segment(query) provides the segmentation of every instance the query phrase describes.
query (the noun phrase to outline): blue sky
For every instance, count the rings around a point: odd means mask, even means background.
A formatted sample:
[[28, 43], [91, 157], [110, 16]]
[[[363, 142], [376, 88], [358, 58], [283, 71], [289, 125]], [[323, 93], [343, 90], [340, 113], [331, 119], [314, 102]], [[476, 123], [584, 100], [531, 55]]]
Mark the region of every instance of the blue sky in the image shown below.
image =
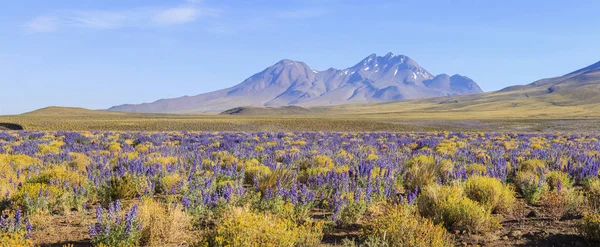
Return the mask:
[[350, 67], [371, 53], [383, 54], [390, 52], [409, 56], [433, 74], [457, 73], [471, 77], [486, 91], [497, 90], [509, 85], [529, 83], [537, 79], [565, 74], [600, 60], [600, 32], [599, 1], [467, 1], [463, 0], [415, 1], [293, 0], [289, 1], [177, 0], [164, 1], [148, 0], [20, 0], [3, 2], [0, 11], [0, 114], [14, 114], [52, 105], [104, 109], [117, 104], [149, 102], [162, 98], [192, 95], [232, 86], [284, 58], [303, 61], [317, 70]]

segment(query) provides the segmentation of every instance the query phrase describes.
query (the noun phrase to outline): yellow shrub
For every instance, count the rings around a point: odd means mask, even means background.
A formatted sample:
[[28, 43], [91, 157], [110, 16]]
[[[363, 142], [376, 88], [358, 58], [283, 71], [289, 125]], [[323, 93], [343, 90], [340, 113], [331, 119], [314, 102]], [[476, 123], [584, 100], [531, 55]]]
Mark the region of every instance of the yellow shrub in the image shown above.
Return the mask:
[[323, 223], [312, 223], [308, 222], [299, 226], [288, 220], [266, 213], [259, 213], [253, 212], [247, 209], [236, 208], [222, 218], [217, 224], [213, 230], [208, 232], [205, 236], [206, 245], [215, 246], [224, 246], [239, 247], [244, 246], [287, 247], [302, 246], [314, 246], [320, 243], [323, 236]]
[[368, 242], [372, 242], [377, 245], [393, 247], [418, 247], [422, 246], [439, 247], [449, 247], [454, 246], [451, 235], [440, 225], [434, 225], [431, 220], [418, 216], [410, 206], [387, 206], [382, 214], [375, 216], [363, 229], [363, 236]]
[[521, 162], [519, 167], [518, 170], [521, 171], [539, 172], [540, 169], [544, 169], [546, 167], [546, 163], [544, 161], [537, 159], [531, 159], [533, 160], [528, 160]]
[[480, 203], [493, 212], [507, 212], [511, 209], [515, 202], [514, 191], [510, 186], [502, 184], [498, 179], [484, 176], [472, 176], [466, 180], [464, 187], [466, 196], [471, 199]]
[[334, 161], [329, 157], [325, 155], [315, 155], [317, 156], [313, 156], [312, 161], [313, 159], [314, 164], [319, 167], [333, 167], [334, 165]]
[[119, 143], [115, 142], [111, 143], [110, 143], [109, 147], [109, 151], [115, 153], [121, 152], [122, 150], [122, 149]]
[[271, 171], [270, 167], [264, 165], [257, 162], [255, 163], [250, 162], [246, 162], [244, 168], [245, 178], [245, 182], [248, 184], [254, 184], [256, 177], [259, 181], [260, 180], [271, 175], [272, 171]]
[[412, 191], [416, 187], [423, 188], [430, 184], [435, 183], [436, 175], [439, 169], [436, 164], [435, 160], [433, 156], [418, 155], [418, 156], [412, 158], [405, 163], [407, 170], [405, 181], [405, 188]]
[[177, 173], [173, 173], [175, 174], [170, 174], [165, 176], [161, 178], [161, 184], [164, 190], [169, 192], [169, 194], [172, 187], [173, 189], [173, 186], [181, 182], [182, 180], [181, 176]]
[[32, 241], [25, 238], [22, 234], [14, 233], [9, 234], [5, 233], [0, 233], [0, 247], [31, 247], [35, 246]]
[[90, 158], [85, 154], [81, 153], [70, 152], [69, 155], [70, 156], [72, 160], [71, 165], [71, 167], [81, 171], [85, 171], [86, 168], [91, 162]]
[[550, 171], [545, 174], [545, 177], [549, 186], [551, 190], [556, 190], [558, 186], [559, 180], [563, 189], [567, 189], [571, 187], [572, 182], [567, 173], [561, 171], [553, 170], [554, 171]]
[[379, 159], [379, 157], [375, 154], [372, 153], [368, 155], [366, 159], [366, 161], [375, 161]]
[[31, 178], [28, 182], [37, 183], [44, 183], [49, 184], [51, 180], [55, 179], [59, 179], [61, 181], [67, 181], [73, 184], [80, 185], [84, 185], [87, 179], [87, 177], [69, 169], [64, 165], [55, 165], [46, 170], [41, 171], [37, 176]]
[[50, 153], [57, 154], [60, 152], [60, 149], [65, 143], [61, 141], [54, 140], [47, 144], [42, 144], [38, 146], [39, 152], [42, 154], [46, 154]]
[[498, 220], [491, 216], [491, 211], [478, 203], [466, 197], [460, 187], [452, 186], [443, 186], [435, 184], [426, 187], [422, 192], [418, 198], [418, 204], [419, 212], [424, 216], [432, 219], [434, 223], [443, 223], [448, 229], [466, 230], [470, 232], [484, 232], [493, 230], [499, 227]]
[[135, 148], [138, 152], [143, 153], [144, 153], [148, 152], [151, 147], [153, 146], [152, 143], [143, 143], [145, 144], [140, 144], [135, 146]]
[[485, 175], [487, 171], [487, 167], [485, 165], [481, 164], [470, 164], [472, 165], [468, 165], [466, 169], [467, 174], [484, 175]]
[[0, 154], [0, 165], [4, 164], [5, 165], [9, 165], [12, 163], [15, 169], [20, 169], [25, 168], [30, 165], [40, 164], [40, 161], [36, 158], [21, 154], [16, 155], [4, 154]]
[[291, 144], [291, 145], [304, 146], [308, 143], [307, 142], [302, 140], [295, 140], [297, 141], [293, 141]]
[[162, 204], [150, 198], [144, 198], [140, 207], [139, 208], [139, 218], [142, 224], [142, 236], [141, 240], [144, 245], [153, 246], [163, 246], [168, 245], [189, 243], [192, 238], [190, 232], [192, 225], [192, 217], [184, 212], [180, 206]]

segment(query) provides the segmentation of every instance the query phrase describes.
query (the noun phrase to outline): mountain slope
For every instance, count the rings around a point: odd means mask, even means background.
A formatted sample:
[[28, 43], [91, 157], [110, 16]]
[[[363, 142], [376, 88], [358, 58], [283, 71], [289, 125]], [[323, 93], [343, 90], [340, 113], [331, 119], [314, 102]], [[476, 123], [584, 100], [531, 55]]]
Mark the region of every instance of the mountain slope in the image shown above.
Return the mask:
[[444, 75], [436, 76], [432, 75], [407, 56], [389, 53], [384, 56], [370, 55], [357, 64], [349, 68], [341, 70], [331, 68], [324, 71], [316, 71], [304, 63], [285, 59], [245, 80], [241, 83], [233, 87], [213, 92], [192, 96], [159, 100], [155, 102], [133, 105], [123, 105], [112, 107], [109, 111], [158, 113], [184, 113], [217, 112], [237, 107], [248, 106], [285, 106], [289, 105], [312, 106], [322, 106], [355, 103], [377, 102], [478, 93], [482, 92], [478, 85], [472, 80], [467, 77], [458, 75], [450, 76]]

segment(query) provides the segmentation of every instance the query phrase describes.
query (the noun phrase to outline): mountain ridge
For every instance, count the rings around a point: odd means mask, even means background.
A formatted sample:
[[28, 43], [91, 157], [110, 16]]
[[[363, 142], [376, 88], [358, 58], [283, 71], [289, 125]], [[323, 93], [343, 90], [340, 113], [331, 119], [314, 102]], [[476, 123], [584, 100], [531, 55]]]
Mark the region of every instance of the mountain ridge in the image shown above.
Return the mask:
[[159, 100], [149, 103], [120, 105], [109, 108], [109, 111], [137, 112], [150, 113], [185, 113], [218, 112], [237, 107], [251, 106], [272, 107], [295, 105], [306, 107], [336, 105], [341, 104], [379, 102], [478, 93], [482, 92], [481, 88], [470, 78], [456, 74], [449, 76], [444, 74], [440, 77], [431, 74], [408, 56], [395, 54], [390, 52], [383, 56], [372, 54], [363, 59], [358, 63], [345, 69], [336, 69], [332, 68], [322, 71], [317, 71], [303, 62], [289, 59], [283, 59], [271, 66], [251, 76], [239, 84], [228, 88], [198, 95]]

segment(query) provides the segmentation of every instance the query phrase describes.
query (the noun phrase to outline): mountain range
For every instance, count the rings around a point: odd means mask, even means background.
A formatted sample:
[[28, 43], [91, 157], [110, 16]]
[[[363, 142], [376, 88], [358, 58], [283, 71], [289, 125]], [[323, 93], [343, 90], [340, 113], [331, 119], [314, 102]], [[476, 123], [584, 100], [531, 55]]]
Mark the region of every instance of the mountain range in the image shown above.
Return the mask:
[[151, 103], [122, 105], [111, 107], [109, 111], [149, 113], [186, 113], [219, 112], [238, 107], [252, 106], [259, 107], [274, 107], [295, 105], [300, 106], [325, 106], [355, 103], [383, 102], [423, 98], [482, 93], [480, 87], [470, 78], [456, 74], [452, 76], [442, 74], [435, 76], [431, 74], [412, 59], [406, 56], [389, 53], [384, 56], [373, 54], [365, 58], [356, 65], [342, 70], [331, 68], [324, 71], [317, 71], [302, 62], [285, 59], [248, 78], [238, 85], [229, 88], [202, 94], [169, 99], [162, 99]]

